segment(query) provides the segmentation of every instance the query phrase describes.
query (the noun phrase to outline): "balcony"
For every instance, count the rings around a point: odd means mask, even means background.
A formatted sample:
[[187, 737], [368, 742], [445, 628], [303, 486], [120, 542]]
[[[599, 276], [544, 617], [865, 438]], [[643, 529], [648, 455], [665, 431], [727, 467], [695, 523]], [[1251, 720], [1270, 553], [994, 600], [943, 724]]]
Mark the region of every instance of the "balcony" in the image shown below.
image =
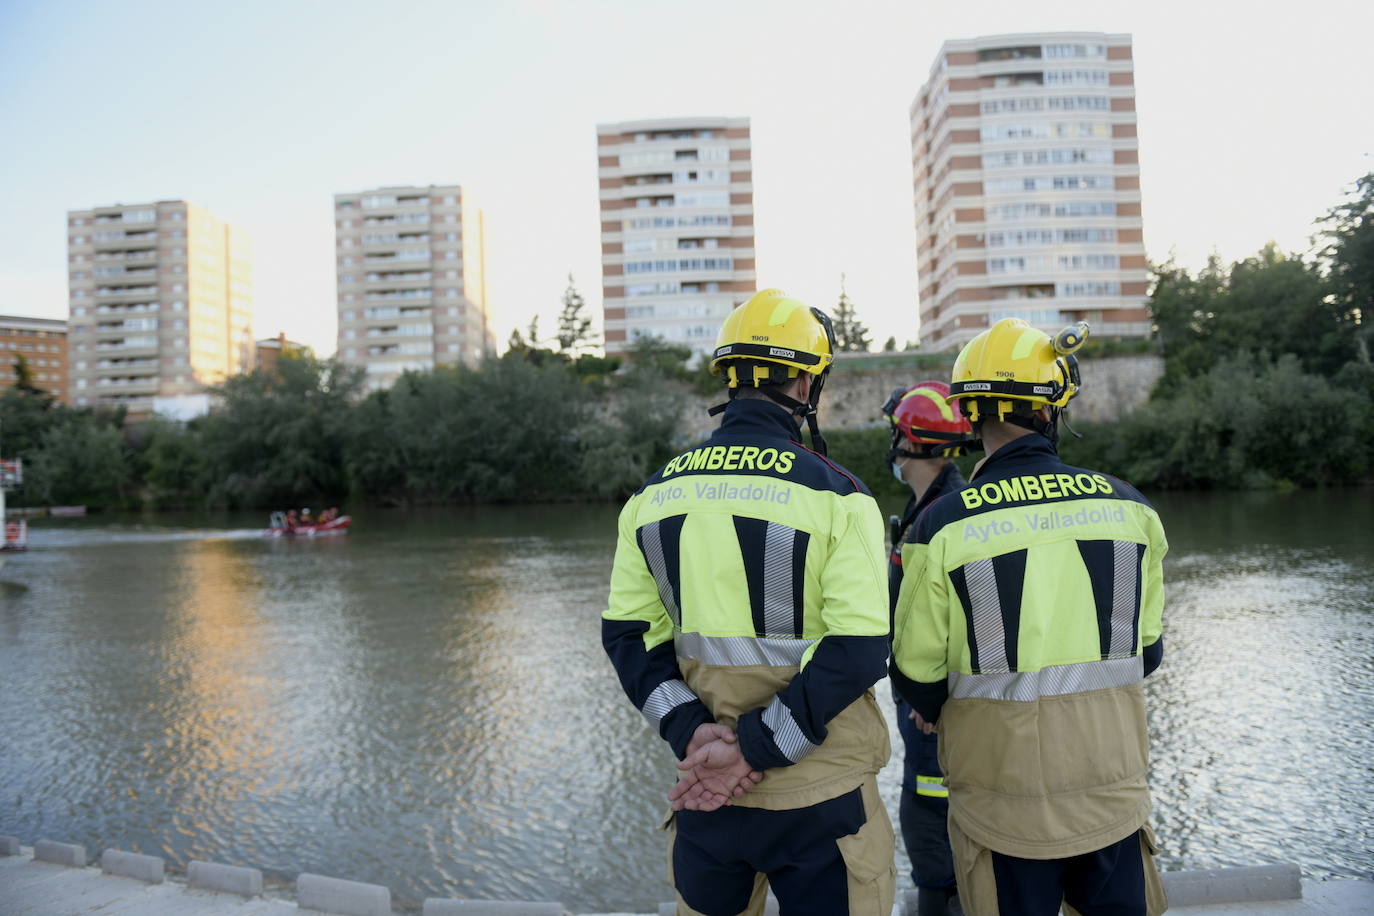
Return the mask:
[[151, 243], [155, 243], [157, 239], [157, 233], [151, 230], [134, 232], [97, 232], [92, 235], [91, 242], [98, 251], [122, 250], [134, 248], [145, 248]]
[[433, 299], [431, 287], [410, 289], [390, 289], [371, 291], [366, 294], [366, 301], [386, 301], [416, 299]]
[[147, 313], [155, 313], [159, 311], [159, 303], [152, 301], [148, 302], [142, 302], [115, 304], [106, 304], [98, 305], [95, 309], [96, 315], [121, 315]]
[[154, 297], [158, 295], [158, 287], [154, 285], [143, 285], [139, 286], [121, 286], [99, 287], [95, 292], [95, 298], [100, 299], [126, 299], [130, 297]]
[[95, 386], [102, 395], [111, 391], [130, 394], [156, 394], [160, 386], [160, 381], [157, 375], [145, 376], [102, 377], [96, 380]]
[[116, 261], [120, 262], [156, 260], [158, 252], [155, 247], [120, 251], [101, 251], [94, 255], [94, 261]]
[[127, 375], [131, 370], [140, 369], [156, 369], [159, 365], [159, 360], [152, 358], [131, 358], [127, 359], [101, 359], [96, 364], [96, 373], [105, 376], [118, 376]]
[[369, 267], [425, 266], [432, 262], [431, 255], [428, 247], [419, 249], [406, 249], [384, 253], [369, 253], [363, 262]]
[[114, 340], [103, 340], [96, 343], [94, 347], [97, 352], [125, 355], [155, 355], [158, 351], [158, 342], [156, 338], [150, 337], [134, 337]]
[[371, 216], [364, 219], [363, 224], [366, 228], [404, 225], [427, 224], [431, 221], [428, 212], [416, 212], [382, 216]]
[[374, 288], [380, 285], [385, 289], [395, 288], [414, 289], [416, 284], [428, 284], [432, 282], [432, 272], [425, 270], [409, 272], [394, 271], [366, 274], [365, 282], [369, 287]]
[[433, 336], [434, 329], [428, 321], [423, 324], [412, 324], [400, 325], [392, 324], [376, 327], [368, 327], [364, 333], [364, 337], [370, 339], [395, 339]]

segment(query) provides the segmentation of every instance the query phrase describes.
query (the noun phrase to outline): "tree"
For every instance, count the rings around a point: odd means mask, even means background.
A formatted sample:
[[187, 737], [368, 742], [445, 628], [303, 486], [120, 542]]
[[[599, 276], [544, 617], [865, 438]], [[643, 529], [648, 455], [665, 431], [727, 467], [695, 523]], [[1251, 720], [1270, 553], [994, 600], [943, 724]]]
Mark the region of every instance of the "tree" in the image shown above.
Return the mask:
[[1303, 371], [1330, 377], [1356, 355], [1354, 317], [1326, 291], [1320, 272], [1297, 256], [1285, 255], [1271, 242], [1254, 256], [1224, 267], [1215, 256], [1195, 277], [1171, 262], [1155, 268], [1155, 287], [1151, 297], [1151, 309], [1167, 364], [1161, 392], [1177, 392], [1184, 381], [1204, 374], [1229, 355], [1246, 354], [1262, 362], [1290, 352], [1298, 358]]
[[1333, 208], [1318, 222], [1327, 227], [1319, 234], [1327, 243], [1318, 253], [1319, 261], [1325, 269], [1325, 283], [1329, 297], [1328, 304], [1337, 311], [1342, 321], [1358, 325], [1357, 342], [1359, 359], [1367, 364], [1370, 360], [1370, 330], [1374, 323], [1374, 171], [1357, 179], [1352, 198]]
[[868, 329], [857, 317], [856, 311], [844, 288], [844, 279], [842, 274], [841, 291], [833, 323], [838, 352], [867, 352], [871, 346]]
[[594, 346], [591, 331], [592, 319], [582, 314], [585, 304], [582, 296], [575, 286], [571, 272], [568, 276], [568, 285], [562, 297], [562, 310], [559, 316], [556, 338], [560, 352], [570, 354]]
[[18, 390], [30, 394], [39, 394], [44, 392], [35, 383], [35, 374], [26, 356], [21, 353], [16, 353], [13, 365], [13, 369], [16, 380], [13, 387]]
[[539, 317], [536, 313], [523, 336], [519, 329], [513, 330], [509, 339], [507, 352], [502, 358], [519, 359], [537, 365], [555, 362], [568, 363], [569, 357], [566, 353], [541, 346], [538, 327]]
[[890, 336], [884, 343], [882, 348], [883, 352], [897, 352], [897, 344], [895, 336]]
[[656, 335], [645, 335], [634, 340], [627, 348], [627, 354], [631, 368], [652, 369], [661, 377], [683, 380], [690, 378], [691, 374], [687, 367], [692, 355], [690, 347], [675, 345]]
[[26, 462], [26, 483], [29, 498], [36, 504], [78, 504], [96, 507], [116, 505], [123, 501], [126, 485], [130, 482], [131, 469], [123, 433], [118, 424], [103, 422], [86, 413], [72, 411], [47, 431]]
[[280, 358], [273, 374], [259, 370], [227, 379], [215, 389], [222, 398], [222, 407], [194, 422], [204, 448], [205, 473], [212, 484], [208, 494], [210, 501], [238, 506], [279, 507], [341, 496], [347, 491], [343, 454], [352, 407], [363, 388], [364, 372], [331, 359], [323, 360], [291, 353]]

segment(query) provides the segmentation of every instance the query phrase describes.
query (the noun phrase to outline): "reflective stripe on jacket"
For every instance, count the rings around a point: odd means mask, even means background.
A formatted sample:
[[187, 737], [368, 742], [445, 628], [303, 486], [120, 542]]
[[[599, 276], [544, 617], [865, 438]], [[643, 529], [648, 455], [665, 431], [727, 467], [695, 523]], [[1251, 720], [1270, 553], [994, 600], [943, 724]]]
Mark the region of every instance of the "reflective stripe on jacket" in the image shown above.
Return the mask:
[[622, 508], [608, 610], [603, 614], [603, 643], [630, 698], [681, 758], [697, 725], [715, 720], [736, 728], [745, 757], [766, 775], [760, 784], [734, 804], [775, 809], [803, 807], [854, 789], [888, 760], [888, 733], [870, 687], [885, 674], [888, 638], [882, 517], [873, 498], [852, 475], [799, 444], [800, 431], [782, 407], [756, 398], [730, 402], [720, 428], [708, 441], [671, 460]]
[[1001, 448], [983, 463], [968, 486], [935, 502], [918, 520], [902, 551], [905, 573], [896, 615], [892, 673], [896, 687], [928, 721], [939, 721], [941, 762], [950, 792], [950, 816], [976, 841], [1001, 853], [1028, 858], [1060, 858], [1089, 852], [1120, 840], [1145, 823], [1150, 803], [1146, 782], [1147, 736], [1141, 681], [1162, 653], [1163, 558], [1168, 546], [1156, 512], [1134, 488], [1113, 477], [1064, 465], [1046, 438], [1029, 434]]

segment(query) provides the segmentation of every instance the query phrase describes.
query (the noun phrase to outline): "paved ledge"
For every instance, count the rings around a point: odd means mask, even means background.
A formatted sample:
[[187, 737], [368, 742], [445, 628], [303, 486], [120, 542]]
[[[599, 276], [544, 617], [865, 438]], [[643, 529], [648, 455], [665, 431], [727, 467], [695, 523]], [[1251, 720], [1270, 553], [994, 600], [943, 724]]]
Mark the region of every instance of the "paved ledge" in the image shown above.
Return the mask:
[[[201, 888], [175, 877], [165, 880], [162, 859], [109, 849], [100, 857], [106, 868], [84, 866], [85, 850], [65, 844], [44, 842], [42, 849], [50, 858], [74, 863], [49, 862], [11, 837], [0, 837], [0, 916], [227, 916], [294, 916], [302, 913], [391, 914], [390, 893], [385, 887], [304, 874], [296, 886], [297, 901], [262, 897], [259, 871], [197, 862], [193, 878], [200, 878]], [[1374, 911], [1374, 880], [1302, 881], [1294, 865], [1165, 873], [1165, 881], [1175, 905], [1170, 910], [1197, 916], [1367, 916]], [[560, 916], [566, 911], [557, 903], [464, 901], [433, 899], [425, 901], [422, 916]], [[900, 900], [892, 916], [914, 916], [914, 903], [904, 910]], [[598, 916], [651, 916], [647, 914], [616, 913]]]

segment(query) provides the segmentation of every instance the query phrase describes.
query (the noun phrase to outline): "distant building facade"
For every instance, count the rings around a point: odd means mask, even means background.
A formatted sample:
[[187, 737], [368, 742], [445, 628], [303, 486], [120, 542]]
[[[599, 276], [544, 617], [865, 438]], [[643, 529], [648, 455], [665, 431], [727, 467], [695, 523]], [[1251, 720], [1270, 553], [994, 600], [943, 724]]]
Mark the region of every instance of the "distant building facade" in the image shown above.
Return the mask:
[[0, 316], [0, 387], [12, 387], [18, 380], [15, 370], [16, 363], [21, 356], [25, 359], [31, 372], [34, 386], [50, 393], [63, 403], [67, 403], [67, 323], [60, 320], [11, 316]]
[[1078, 319], [1089, 320], [1097, 336], [1138, 337], [1149, 334], [1146, 260], [1143, 242], [1131, 36], [1086, 31], [1003, 35], [945, 42], [911, 110], [922, 349], [953, 350], [1001, 317], [1019, 316], [1050, 332]]
[[283, 356], [295, 356], [305, 353], [310, 349], [307, 345], [288, 340], [283, 332], [276, 337], [257, 340], [256, 345], [256, 368], [270, 372], [275, 370], [278, 362]]
[[160, 404], [176, 405], [174, 412], [184, 412], [184, 404], [205, 400], [203, 388], [253, 367], [251, 250], [246, 236], [200, 207], [178, 200], [138, 205], [117, 205], [69, 212], [69, 401], [75, 406], [125, 407], [134, 419], [160, 409]]
[[426, 370], [442, 365], [473, 364], [494, 347], [486, 298], [484, 217], [460, 186], [395, 186], [335, 195], [338, 354], [343, 362], [365, 368], [369, 389], [387, 388], [407, 369]]
[[597, 128], [600, 195], [605, 350], [616, 354], [640, 337], [655, 336], [704, 354], [712, 350], [721, 320], [756, 288], [751, 146], [749, 118], [675, 118], [600, 124]]

